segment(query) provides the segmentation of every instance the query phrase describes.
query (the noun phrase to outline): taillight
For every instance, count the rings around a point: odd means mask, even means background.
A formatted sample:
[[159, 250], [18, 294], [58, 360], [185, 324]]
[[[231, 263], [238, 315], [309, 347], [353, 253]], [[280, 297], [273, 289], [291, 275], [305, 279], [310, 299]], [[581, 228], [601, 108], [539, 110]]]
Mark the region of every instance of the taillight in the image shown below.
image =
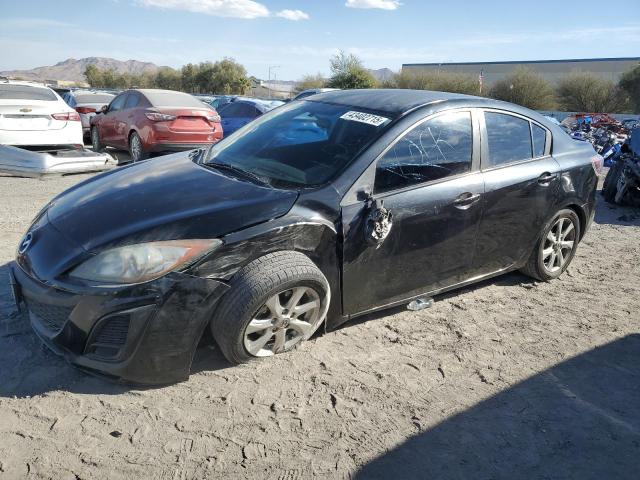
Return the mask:
[[80, 121], [80, 117], [78, 113], [75, 111], [71, 112], [69, 112], [53, 114], [51, 115], [53, 119], [64, 121]]
[[591, 157], [591, 160], [593, 168], [596, 174], [600, 175], [602, 171], [604, 161], [602, 156], [600, 155], [596, 155]]
[[76, 111], [81, 114], [95, 113], [96, 111], [96, 109], [95, 108], [87, 107], [78, 107], [77, 106]]
[[207, 120], [211, 123], [219, 123], [221, 122], [221, 118], [220, 116], [216, 114], [217, 115], [211, 115], [206, 117]]
[[171, 121], [176, 119], [176, 115], [165, 114], [154, 112], [149, 112], [145, 113], [145, 115], [149, 120], [161, 122], [159, 121]]

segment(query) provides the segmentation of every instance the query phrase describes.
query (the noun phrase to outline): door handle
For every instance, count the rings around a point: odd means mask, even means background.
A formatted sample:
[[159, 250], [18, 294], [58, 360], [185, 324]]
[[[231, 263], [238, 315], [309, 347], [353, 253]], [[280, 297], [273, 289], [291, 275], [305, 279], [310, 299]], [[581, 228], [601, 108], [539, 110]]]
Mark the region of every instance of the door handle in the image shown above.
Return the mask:
[[465, 192], [456, 198], [453, 203], [456, 208], [465, 210], [475, 203], [480, 199], [481, 195], [479, 194], [474, 194], [469, 192]]
[[553, 174], [548, 172], [544, 172], [538, 179], [538, 183], [542, 185], [547, 185], [557, 177], [557, 174]]

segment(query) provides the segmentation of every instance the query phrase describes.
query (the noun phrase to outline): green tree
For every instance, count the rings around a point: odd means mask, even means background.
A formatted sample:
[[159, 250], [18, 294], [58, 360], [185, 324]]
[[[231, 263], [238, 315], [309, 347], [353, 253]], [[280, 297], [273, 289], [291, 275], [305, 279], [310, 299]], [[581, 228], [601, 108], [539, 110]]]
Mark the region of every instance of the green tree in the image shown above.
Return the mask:
[[183, 89], [188, 92], [193, 93], [199, 93], [198, 86], [197, 78], [199, 71], [199, 66], [189, 63], [183, 66], [181, 70], [181, 84]]
[[416, 73], [408, 71], [402, 71], [383, 84], [387, 88], [399, 88], [438, 91], [475, 95], [479, 94], [479, 82], [477, 78], [471, 75], [444, 71], [436, 72], [424, 72]]
[[223, 59], [214, 63], [208, 62], [201, 63], [199, 66], [199, 71], [196, 77], [198, 86], [200, 92], [223, 94], [243, 94], [250, 88], [251, 83], [247, 76], [246, 68], [229, 57]]
[[620, 88], [623, 90], [628, 97], [630, 105], [634, 112], [635, 113], [640, 113], [640, 66], [636, 66], [636, 67], [624, 73], [619, 83]]
[[181, 73], [171, 68], [166, 67], [158, 70], [156, 74], [154, 84], [157, 88], [173, 90], [181, 90], [182, 86], [182, 77]]
[[306, 75], [301, 78], [296, 84], [295, 89], [298, 93], [305, 90], [319, 88], [324, 88], [327, 82], [321, 73], [318, 73], [314, 75]]
[[539, 74], [527, 68], [518, 68], [510, 75], [503, 79], [496, 82], [489, 91], [489, 96], [496, 99], [513, 103], [536, 110], [552, 110], [557, 108], [557, 104], [555, 92], [553, 86]]
[[607, 113], [625, 112], [629, 107], [629, 99], [625, 91], [613, 82], [602, 78], [592, 73], [572, 73], [560, 81], [558, 85], [558, 96], [562, 108], [568, 111]]
[[330, 67], [332, 75], [327, 84], [329, 88], [352, 89], [375, 88], [377, 84], [375, 78], [364, 67], [361, 60], [353, 54], [347, 54], [341, 50], [330, 59]]
[[104, 87], [102, 75], [102, 71], [94, 65], [88, 65], [85, 70], [84, 74], [86, 78], [87, 82], [92, 87], [96, 88], [100, 88]]

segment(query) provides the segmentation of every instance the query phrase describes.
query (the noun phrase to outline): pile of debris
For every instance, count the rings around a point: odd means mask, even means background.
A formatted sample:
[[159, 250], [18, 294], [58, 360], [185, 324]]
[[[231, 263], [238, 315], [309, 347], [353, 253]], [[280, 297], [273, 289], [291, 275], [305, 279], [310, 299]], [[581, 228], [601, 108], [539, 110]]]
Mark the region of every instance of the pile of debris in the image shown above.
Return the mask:
[[640, 206], [640, 126], [632, 130], [628, 138], [619, 148], [619, 152], [612, 161], [610, 169], [605, 179], [602, 192], [606, 201], [620, 205], [625, 205]]

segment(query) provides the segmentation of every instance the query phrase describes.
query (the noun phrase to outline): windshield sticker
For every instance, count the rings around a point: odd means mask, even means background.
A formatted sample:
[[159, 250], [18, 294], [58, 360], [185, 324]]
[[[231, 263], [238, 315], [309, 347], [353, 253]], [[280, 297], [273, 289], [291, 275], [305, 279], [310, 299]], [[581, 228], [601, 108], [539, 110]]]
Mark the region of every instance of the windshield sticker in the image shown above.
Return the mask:
[[367, 113], [360, 112], [354, 111], [349, 111], [342, 115], [340, 118], [344, 120], [354, 121], [363, 123], [371, 125], [377, 127], [390, 120], [388, 118]]

